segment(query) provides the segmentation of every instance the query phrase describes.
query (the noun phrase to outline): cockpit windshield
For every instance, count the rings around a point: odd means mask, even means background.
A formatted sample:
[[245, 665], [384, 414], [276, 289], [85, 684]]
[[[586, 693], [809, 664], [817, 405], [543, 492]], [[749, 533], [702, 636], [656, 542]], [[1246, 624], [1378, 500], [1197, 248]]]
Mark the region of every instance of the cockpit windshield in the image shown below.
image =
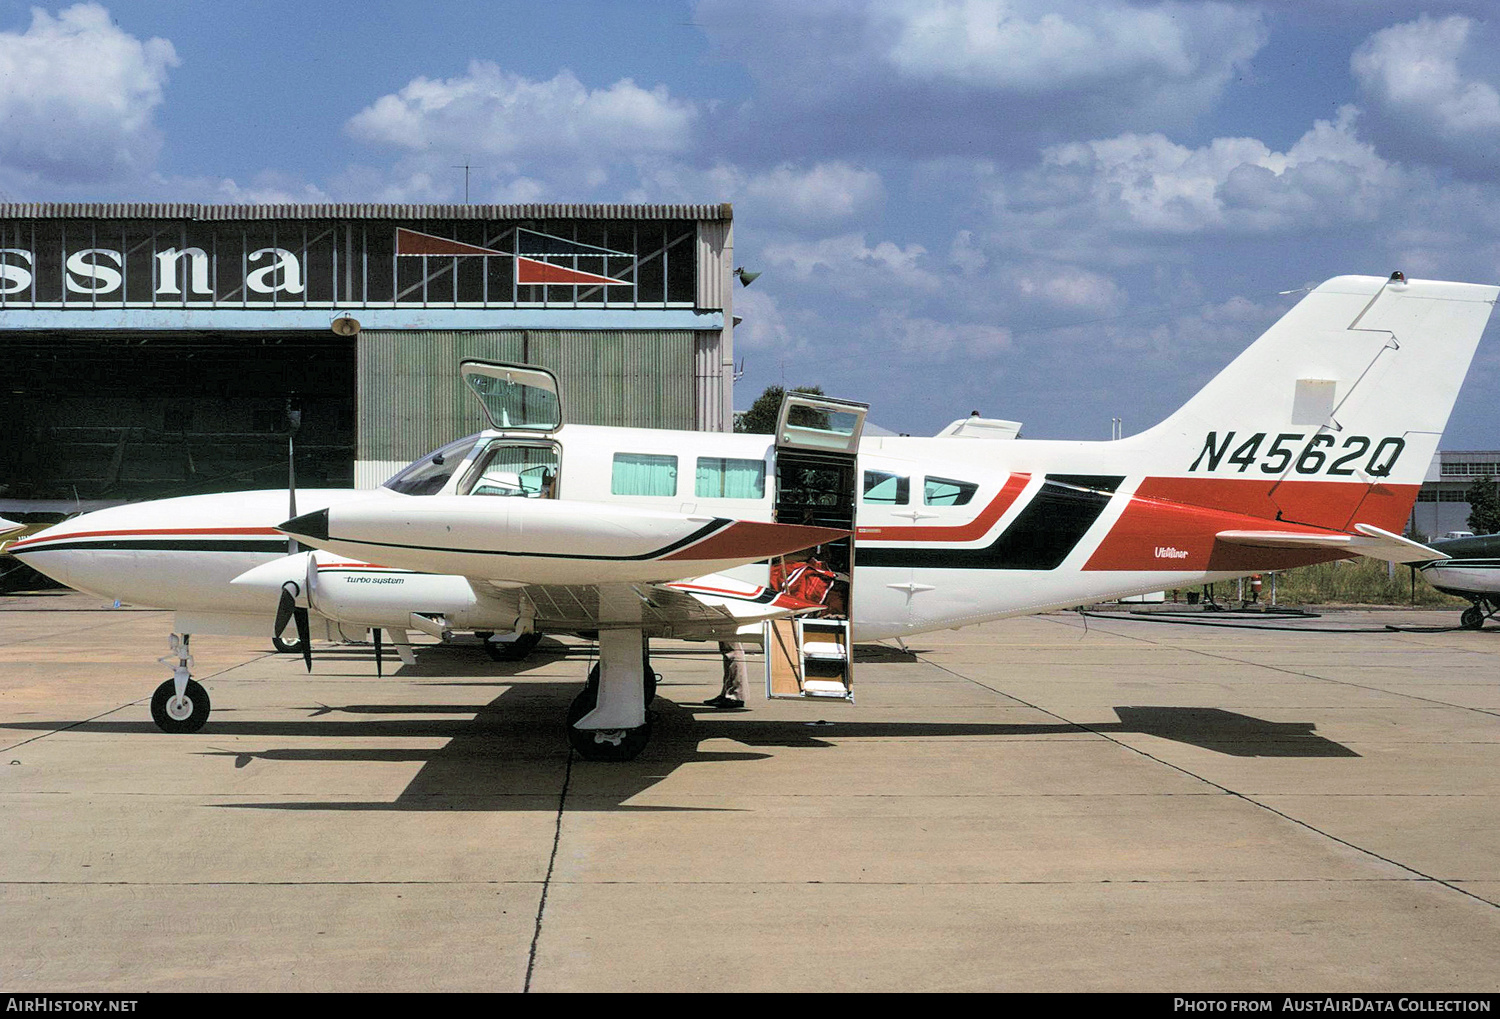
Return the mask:
[[477, 433], [445, 445], [410, 464], [384, 483], [384, 487], [402, 494], [419, 496], [435, 494], [442, 490], [454, 473], [467, 458], [469, 453], [481, 436]]

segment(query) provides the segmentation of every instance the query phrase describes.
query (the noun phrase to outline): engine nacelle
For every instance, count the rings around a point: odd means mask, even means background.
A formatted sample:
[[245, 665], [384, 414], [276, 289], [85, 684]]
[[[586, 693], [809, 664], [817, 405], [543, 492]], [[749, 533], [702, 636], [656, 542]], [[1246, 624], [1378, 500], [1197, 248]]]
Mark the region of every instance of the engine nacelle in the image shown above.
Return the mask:
[[502, 598], [479, 598], [466, 580], [460, 576], [424, 574], [356, 561], [324, 552], [312, 552], [286, 556], [246, 572], [232, 581], [236, 587], [262, 592], [267, 613], [273, 612], [284, 587], [293, 594], [296, 604], [336, 623], [361, 629], [378, 627], [399, 632], [412, 628], [412, 614], [441, 617], [449, 629], [511, 630], [518, 624], [519, 600], [509, 604]]
[[494, 611], [480, 602], [469, 583], [463, 577], [415, 573], [341, 560], [318, 563], [309, 596], [312, 610], [339, 622], [404, 631], [410, 628], [412, 613], [442, 616], [452, 628], [494, 627], [507, 621], [496, 620]]

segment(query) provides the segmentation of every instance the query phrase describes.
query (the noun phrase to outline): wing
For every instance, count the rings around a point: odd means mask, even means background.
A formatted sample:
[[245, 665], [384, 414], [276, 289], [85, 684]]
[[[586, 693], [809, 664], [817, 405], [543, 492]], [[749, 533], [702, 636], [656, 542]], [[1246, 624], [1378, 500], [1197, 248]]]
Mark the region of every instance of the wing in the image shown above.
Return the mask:
[[716, 574], [688, 580], [654, 584], [538, 585], [504, 586], [471, 580], [472, 587], [483, 597], [516, 602], [518, 615], [530, 615], [537, 631], [573, 631], [640, 627], [650, 635], [697, 639], [732, 639], [740, 628], [767, 620], [818, 611], [823, 607], [777, 591]]

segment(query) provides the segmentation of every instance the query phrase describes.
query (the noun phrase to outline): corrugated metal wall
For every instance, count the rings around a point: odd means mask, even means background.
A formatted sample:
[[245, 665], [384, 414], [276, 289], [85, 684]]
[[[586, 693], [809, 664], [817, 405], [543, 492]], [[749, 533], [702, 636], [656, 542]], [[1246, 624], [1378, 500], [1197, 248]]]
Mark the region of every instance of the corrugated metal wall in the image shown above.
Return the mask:
[[358, 461], [409, 461], [455, 438], [485, 426], [477, 402], [465, 392], [457, 368], [464, 357], [537, 364], [551, 369], [559, 378], [567, 422], [681, 429], [712, 427], [698, 422], [699, 376], [705, 359], [702, 340], [717, 354], [719, 334], [679, 330], [586, 331], [536, 330], [479, 331], [365, 330], [358, 338]]
[[731, 222], [703, 222], [698, 223], [697, 244], [696, 307], [703, 310], [731, 310], [732, 260], [733, 256]]
[[733, 311], [733, 244], [732, 221], [698, 222], [697, 249], [696, 303], [698, 308], [723, 310], [724, 324], [719, 334], [700, 337], [696, 360], [699, 418], [697, 426], [700, 430], [733, 431], [734, 318]]
[[724, 398], [726, 369], [723, 360], [723, 332], [706, 332], [697, 334], [695, 357], [695, 380], [697, 391], [698, 420], [695, 429], [706, 431], [732, 431], [732, 407], [727, 406]]

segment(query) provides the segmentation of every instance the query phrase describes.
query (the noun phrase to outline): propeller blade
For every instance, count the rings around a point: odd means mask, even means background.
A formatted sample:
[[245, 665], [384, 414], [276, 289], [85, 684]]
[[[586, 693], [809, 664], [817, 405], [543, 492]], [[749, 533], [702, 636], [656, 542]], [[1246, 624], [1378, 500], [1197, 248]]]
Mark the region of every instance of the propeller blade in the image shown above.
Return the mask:
[[310, 635], [309, 614], [307, 609], [298, 607], [294, 609], [294, 617], [303, 657], [307, 671], [310, 673], [312, 664], [312, 655], [310, 641]]
[[379, 626], [373, 629], [373, 634], [377, 672], [378, 678], [383, 676], [383, 653], [382, 630]]
[[273, 636], [280, 637], [291, 618], [296, 607], [295, 602], [295, 596], [292, 590], [295, 586], [295, 582], [289, 581], [282, 585], [281, 592], [274, 623]]

